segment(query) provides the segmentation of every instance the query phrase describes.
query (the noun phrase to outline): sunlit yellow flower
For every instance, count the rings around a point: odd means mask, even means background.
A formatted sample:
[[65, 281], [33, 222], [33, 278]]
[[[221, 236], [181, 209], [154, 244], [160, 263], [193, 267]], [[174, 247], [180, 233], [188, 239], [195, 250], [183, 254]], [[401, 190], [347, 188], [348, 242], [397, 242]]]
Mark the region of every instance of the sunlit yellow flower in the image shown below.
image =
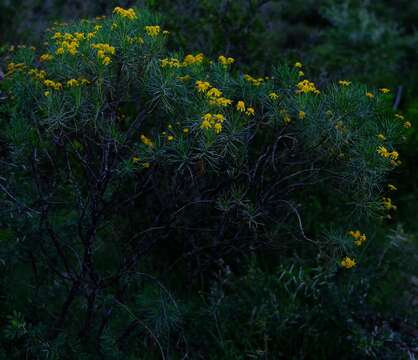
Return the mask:
[[305, 120], [306, 115], [307, 114], [303, 111], [299, 111], [298, 115], [299, 119], [303, 120], [304, 118]]
[[390, 92], [390, 89], [386, 88], [380, 88], [379, 91], [384, 94], [386, 94]]
[[392, 184], [388, 184], [387, 186], [390, 191], [396, 191], [397, 189], [397, 187], [396, 186]]

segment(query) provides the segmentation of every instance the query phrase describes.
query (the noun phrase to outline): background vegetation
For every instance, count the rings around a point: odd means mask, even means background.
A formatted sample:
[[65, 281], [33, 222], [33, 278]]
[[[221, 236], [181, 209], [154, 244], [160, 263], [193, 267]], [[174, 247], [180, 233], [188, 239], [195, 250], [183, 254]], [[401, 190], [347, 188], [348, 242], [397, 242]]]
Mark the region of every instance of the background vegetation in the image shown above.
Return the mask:
[[[1, 0], [0, 9], [1, 80], [0, 85], [0, 287], [0, 359], [334, 359], [414, 359], [418, 352], [417, 308], [418, 290], [416, 220], [418, 137], [415, 120], [418, 112], [417, 25], [418, 4], [408, 1], [228, 1], [26, 1], [18, 3]], [[112, 12], [115, 6], [135, 7], [135, 16]], [[53, 35], [58, 32], [73, 34], [67, 40]], [[356, 260], [353, 268], [345, 257]], [[162, 26], [158, 31], [145, 26]]]

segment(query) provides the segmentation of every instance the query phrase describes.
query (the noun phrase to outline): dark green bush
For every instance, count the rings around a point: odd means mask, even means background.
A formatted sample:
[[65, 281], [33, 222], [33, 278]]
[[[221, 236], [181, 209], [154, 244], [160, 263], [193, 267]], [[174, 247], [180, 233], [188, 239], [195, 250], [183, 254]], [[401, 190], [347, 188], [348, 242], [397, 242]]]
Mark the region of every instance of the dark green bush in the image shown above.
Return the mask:
[[[270, 78], [260, 78], [241, 73], [231, 57], [208, 58], [199, 53], [167, 52], [166, 41], [171, 35], [159, 26], [159, 17], [147, 11], [117, 8], [111, 17], [57, 25], [47, 33], [44, 54], [30, 47], [19, 47], [8, 59], [8, 71], [1, 85], [2, 93], [0, 135], [1, 265], [1, 310], [3, 358], [95, 359], [178, 358], [242, 358], [246, 355], [263, 357], [328, 358], [347, 348], [347, 358], [380, 354], [387, 351], [385, 334], [376, 334], [353, 315], [341, 321], [350, 311], [360, 315], [352, 298], [370, 276], [366, 271], [383, 251], [368, 252], [369, 245], [386, 239], [375, 232], [396, 206], [390, 202], [387, 174], [400, 163], [397, 147], [405, 130], [405, 120], [395, 116], [390, 108], [391, 93], [342, 80], [321, 89], [302, 74], [302, 64], [276, 66]], [[261, 260], [264, 271], [246, 265], [253, 258]], [[305, 343], [298, 341], [308, 330]], [[249, 328], [239, 332], [244, 323]], [[321, 333], [328, 334], [322, 343]]]

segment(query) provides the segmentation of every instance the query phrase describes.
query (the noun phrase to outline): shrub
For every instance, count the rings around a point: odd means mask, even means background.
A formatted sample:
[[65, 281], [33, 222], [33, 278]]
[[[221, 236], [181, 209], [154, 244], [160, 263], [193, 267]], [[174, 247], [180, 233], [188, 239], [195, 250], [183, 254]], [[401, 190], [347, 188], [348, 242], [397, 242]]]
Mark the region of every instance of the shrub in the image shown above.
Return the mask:
[[[385, 177], [400, 161], [396, 147], [404, 130], [404, 119], [395, 117], [387, 105], [390, 98], [387, 89], [377, 90], [343, 80], [322, 90], [304, 76], [301, 63], [277, 65], [269, 79], [240, 73], [233, 58], [222, 56], [212, 60], [200, 54], [169, 53], [164, 46], [169, 33], [159, 26], [159, 17], [145, 10], [117, 8], [111, 17], [56, 26], [47, 35], [44, 54], [30, 47], [20, 47], [11, 57], [1, 88], [7, 96], [2, 102], [0, 199], [4, 205], [1, 215], [2, 258], [2, 285], [5, 294], [0, 303], [8, 325], [3, 331], [5, 354], [18, 358], [23, 356], [61, 358], [134, 358], [147, 350], [147, 357], [188, 353], [188, 342], [182, 309], [175, 298], [209, 288], [221, 263], [237, 274], [245, 271], [248, 256], [264, 257], [268, 267], [290, 259], [299, 259], [308, 268], [320, 266], [325, 274], [352, 272], [361, 264], [378, 215], [394, 210]], [[174, 285], [168, 290], [160, 277]], [[141, 342], [132, 340], [134, 334], [141, 334]]]

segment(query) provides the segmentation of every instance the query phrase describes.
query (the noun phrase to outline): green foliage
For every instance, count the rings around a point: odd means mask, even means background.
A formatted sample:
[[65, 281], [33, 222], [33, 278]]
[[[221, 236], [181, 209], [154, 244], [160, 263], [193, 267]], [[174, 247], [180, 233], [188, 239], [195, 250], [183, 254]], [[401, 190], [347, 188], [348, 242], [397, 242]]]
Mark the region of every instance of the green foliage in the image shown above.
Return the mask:
[[[400, 231], [387, 242], [384, 217], [390, 217], [395, 207], [389, 200], [387, 176], [400, 165], [397, 149], [408, 132], [405, 118], [395, 116], [390, 106], [394, 95], [352, 81], [316, 85], [300, 73], [302, 65], [277, 64], [270, 77], [256, 78], [240, 72], [240, 59], [207, 57], [197, 52], [168, 51], [171, 34], [159, 27], [160, 17], [142, 8], [127, 10], [117, 7], [111, 17], [58, 24], [46, 32], [44, 50], [21, 46], [7, 56], [8, 70], [1, 85], [0, 162], [0, 199], [2, 206], [0, 215], [1, 309], [3, 357], [46, 359], [231, 358], [330, 358], [344, 350], [349, 358], [387, 357], [404, 353], [389, 331], [413, 348], [414, 342], [386, 325], [373, 330], [376, 307], [390, 318], [391, 305], [377, 301], [385, 291], [382, 275], [388, 252], [396, 259], [395, 245], [405, 237]], [[232, 11], [224, 21], [229, 26], [236, 15], [251, 35], [261, 24], [260, 18], [248, 19], [248, 12], [263, 2], [249, 2], [249, 9], [225, 1]], [[218, 31], [208, 40], [214, 54], [219, 45], [237, 44], [238, 38], [223, 38]], [[195, 5], [210, 12], [225, 11], [210, 1]], [[368, 235], [358, 245], [355, 230]], [[345, 257], [356, 260], [357, 265], [349, 269]]]

